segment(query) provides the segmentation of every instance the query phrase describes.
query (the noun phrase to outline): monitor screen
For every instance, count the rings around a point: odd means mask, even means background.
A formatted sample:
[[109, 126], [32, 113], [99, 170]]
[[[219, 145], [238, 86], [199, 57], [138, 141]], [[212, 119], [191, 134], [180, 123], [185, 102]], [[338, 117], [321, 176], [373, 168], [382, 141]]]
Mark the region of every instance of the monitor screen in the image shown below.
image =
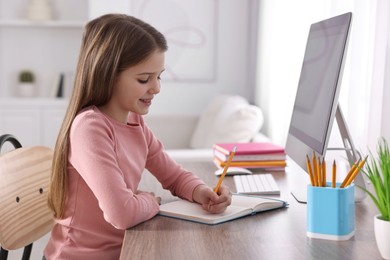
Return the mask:
[[295, 101], [286, 144], [286, 152], [302, 169], [306, 170], [306, 155], [310, 155], [315, 151], [320, 157], [325, 155], [328, 142], [338, 103], [338, 98], [343, 69], [344, 59], [346, 52], [352, 15], [351, 13], [346, 13], [335, 17], [312, 24], [310, 28]]

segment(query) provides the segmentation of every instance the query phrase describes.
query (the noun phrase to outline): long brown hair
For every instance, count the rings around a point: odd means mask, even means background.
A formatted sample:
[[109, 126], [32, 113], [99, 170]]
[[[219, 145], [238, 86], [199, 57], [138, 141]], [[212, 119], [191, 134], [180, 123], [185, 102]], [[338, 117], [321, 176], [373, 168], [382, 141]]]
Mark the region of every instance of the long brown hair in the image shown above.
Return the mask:
[[73, 90], [65, 116], [57, 138], [52, 166], [51, 184], [49, 192], [48, 203], [53, 212], [55, 218], [62, 218], [64, 213], [64, 203], [66, 198], [67, 186], [67, 173], [69, 142], [69, 134], [72, 123], [78, 112], [85, 107], [92, 105], [100, 106], [105, 104], [111, 99], [115, 79], [120, 72], [145, 60], [149, 55], [155, 51], [167, 51], [167, 44], [164, 36], [154, 28], [148, 24], [134, 17], [122, 14], [107, 14], [90, 21], [85, 27], [82, 40], [75, 78]]

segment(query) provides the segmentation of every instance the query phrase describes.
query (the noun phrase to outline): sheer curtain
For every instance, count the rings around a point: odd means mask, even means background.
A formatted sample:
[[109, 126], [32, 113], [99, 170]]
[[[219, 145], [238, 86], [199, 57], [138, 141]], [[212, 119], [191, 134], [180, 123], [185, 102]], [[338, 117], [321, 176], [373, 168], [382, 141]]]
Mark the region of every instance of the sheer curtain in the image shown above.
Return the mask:
[[[357, 149], [364, 152], [368, 149], [375, 149], [378, 138], [382, 135], [382, 122], [384, 85], [385, 81], [386, 49], [388, 39], [389, 3], [385, 0], [371, 1], [349, 0], [344, 1], [332, 0], [311, 1], [307, 0], [288, 1], [280, 0], [260, 0], [259, 21], [259, 45], [257, 71], [256, 102], [263, 110], [266, 116], [263, 131], [276, 143], [284, 145], [286, 140], [302, 62], [306, 42], [310, 24], [346, 12], [353, 12], [352, 26], [347, 57], [339, 100], [345, 118]], [[342, 142], [338, 135], [337, 123], [335, 123], [330, 142], [330, 146], [340, 146]]]

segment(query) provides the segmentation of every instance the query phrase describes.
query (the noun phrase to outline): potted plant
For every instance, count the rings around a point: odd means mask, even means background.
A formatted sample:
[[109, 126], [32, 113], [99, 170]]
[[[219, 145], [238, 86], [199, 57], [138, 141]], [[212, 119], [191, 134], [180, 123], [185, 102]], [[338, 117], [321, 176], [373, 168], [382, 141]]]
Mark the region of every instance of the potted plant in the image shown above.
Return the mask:
[[377, 154], [377, 159], [370, 152], [370, 159], [362, 172], [365, 174], [372, 184], [373, 188], [373, 193], [362, 187], [358, 187], [365, 191], [373, 201], [380, 213], [374, 217], [374, 228], [377, 245], [382, 257], [386, 259], [390, 259], [390, 183], [390, 156], [389, 147], [386, 139], [382, 138], [378, 141]]
[[29, 70], [24, 70], [19, 73], [19, 95], [25, 97], [30, 97], [34, 95], [35, 89], [35, 76], [33, 72]]

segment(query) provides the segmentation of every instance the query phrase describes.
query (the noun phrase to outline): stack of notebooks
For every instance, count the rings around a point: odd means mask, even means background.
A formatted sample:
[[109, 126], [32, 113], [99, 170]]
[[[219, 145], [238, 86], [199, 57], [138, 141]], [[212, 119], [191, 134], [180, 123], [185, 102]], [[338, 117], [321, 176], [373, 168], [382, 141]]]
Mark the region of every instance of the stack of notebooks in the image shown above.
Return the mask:
[[284, 170], [286, 163], [286, 156], [284, 148], [275, 144], [267, 142], [252, 142], [248, 143], [220, 143], [214, 144], [213, 148], [214, 162], [217, 167], [224, 167], [227, 163], [230, 153], [236, 145], [236, 151], [234, 156], [230, 165], [231, 167], [254, 168], [259, 168], [267, 170], [276, 170], [274, 171]]

